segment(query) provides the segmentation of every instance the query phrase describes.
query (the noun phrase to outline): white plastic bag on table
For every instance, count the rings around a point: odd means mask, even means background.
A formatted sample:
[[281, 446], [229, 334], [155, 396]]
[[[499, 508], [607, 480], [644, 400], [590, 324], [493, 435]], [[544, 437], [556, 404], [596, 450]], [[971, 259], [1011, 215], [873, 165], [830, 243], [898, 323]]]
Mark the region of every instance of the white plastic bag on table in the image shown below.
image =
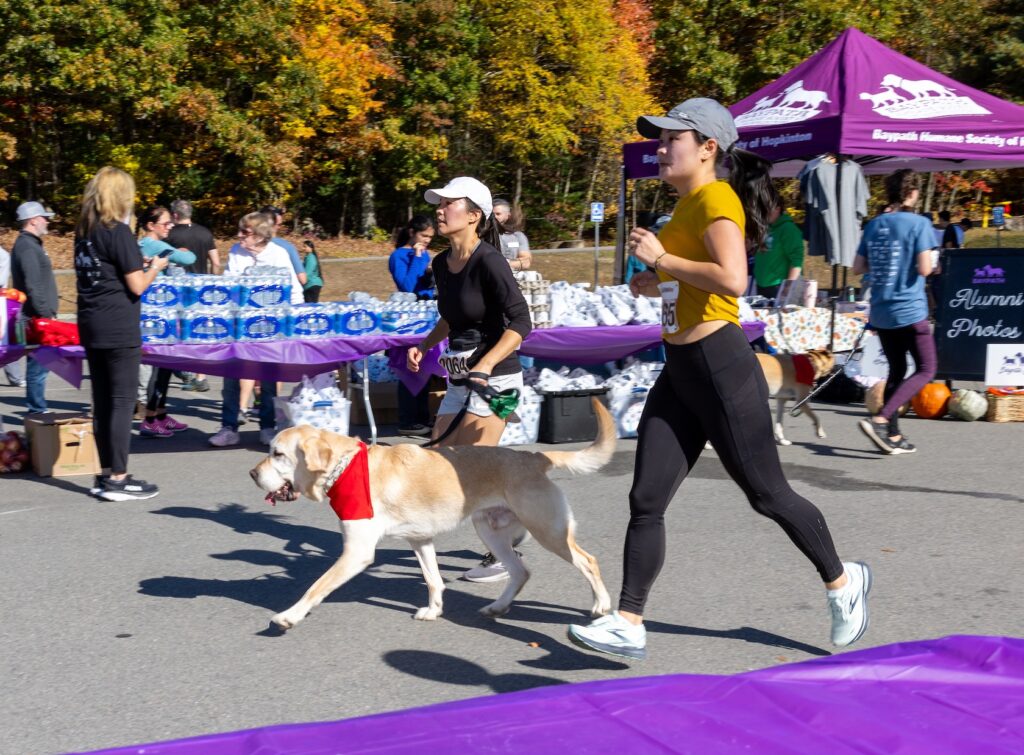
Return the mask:
[[348, 436], [350, 403], [337, 387], [333, 372], [326, 372], [313, 377], [303, 376], [301, 383], [296, 386], [289, 398], [276, 398], [275, 403], [279, 429], [289, 426], [307, 425]]

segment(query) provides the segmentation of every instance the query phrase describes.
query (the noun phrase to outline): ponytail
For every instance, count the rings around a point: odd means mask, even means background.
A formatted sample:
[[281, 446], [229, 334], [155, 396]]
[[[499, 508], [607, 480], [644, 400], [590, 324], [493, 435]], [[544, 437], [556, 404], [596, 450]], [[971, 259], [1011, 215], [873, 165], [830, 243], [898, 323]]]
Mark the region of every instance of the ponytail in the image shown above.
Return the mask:
[[769, 217], [774, 209], [780, 205], [780, 197], [770, 178], [770, 162], [751, 152], [732, 146], [727, 152], [729, 159], [729, 183], [739, 197], [746, 216], [746, 243], [748, 249], [758, 249], [763, 245], [770, 225]]
[[493, 217], [493, 213], [489, 216], [485, 216], [481, 208], [469, 198], [464, 199], [467, 208], [472, 211], [473, 210], [481, 212], [481, 218], [476, 228], [477, 235], [480, 240], [489, 244], [500, 251], [501, 247], [501, 237], [502, 230], [500, 225], [497, 220]]

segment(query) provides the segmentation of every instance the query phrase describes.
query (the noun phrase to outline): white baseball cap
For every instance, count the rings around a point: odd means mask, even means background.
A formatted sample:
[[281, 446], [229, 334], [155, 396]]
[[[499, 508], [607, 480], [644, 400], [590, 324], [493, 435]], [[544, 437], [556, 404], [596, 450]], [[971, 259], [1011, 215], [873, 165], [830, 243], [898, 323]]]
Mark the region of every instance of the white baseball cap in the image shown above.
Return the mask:
[[424, 197], [427, 202], [433, 205], [439, 204], [442, 198], [451, 199], [465, 198], [470, 200], [484, 212], [486, 218], [490, 217], [493, 209], [492, 196], [488, 187], [478, 180], [471, 177], [458, 177], [451, 180], [442, 189], [429, 189], [424, 193]]
[[34, 201], [30, 201], [20, 204], [16, 211], [18, 221], [26, 221], [39, 216], [50, 218], [54, 216], [54, 212], [49, 212], [41, 203]]

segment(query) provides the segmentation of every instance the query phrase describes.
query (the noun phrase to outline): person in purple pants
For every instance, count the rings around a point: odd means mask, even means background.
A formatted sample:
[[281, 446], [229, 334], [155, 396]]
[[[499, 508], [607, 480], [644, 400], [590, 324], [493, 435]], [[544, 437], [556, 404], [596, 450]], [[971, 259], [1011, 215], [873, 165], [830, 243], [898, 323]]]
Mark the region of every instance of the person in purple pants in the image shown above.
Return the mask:
[[[925, 281], [936, 265], [935, 236], [929, 220], [913, 211], [921, 193], [921, 175], [904, 168], [886, 177], [885, 184], [890, 210], [870, 221], [865, 228], [853, 269], [855, 274], [870, 273], [871, 327], [877, 331], [889, 366], [889, 373], [884, 392], [885, 403], [878, 413], [859, 422], [860, 429], [886, 454], [912, 454], [916, 449], [900, 431], [898, 424], [899, 408], [935, 377], [937, 365], [936, 348], [929, 320]], [[907, 353], [913, 357], [916, 371], [907, 378]]]

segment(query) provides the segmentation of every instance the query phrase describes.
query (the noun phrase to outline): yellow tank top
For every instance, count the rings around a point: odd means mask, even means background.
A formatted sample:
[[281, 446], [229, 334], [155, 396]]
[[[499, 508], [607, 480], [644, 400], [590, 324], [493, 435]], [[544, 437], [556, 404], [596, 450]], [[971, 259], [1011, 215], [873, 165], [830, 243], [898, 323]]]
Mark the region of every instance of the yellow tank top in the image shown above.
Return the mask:
[[[731, 220], [739, 226], [741, 233], [745, 231], [745, 215], [740, 200], [730, 185], [724, 181], [716, 181], [700, 187], [678, 201], [670, 220], [659, 232], [658, 237], [667, 253], [697, 262], [710, 262], [711, 258], [703, 242], [704, 232], [712, 222], [721, 218]], [[663, 303], [662, 312], [662, 335], [666, 336], [684, 331], [702, 322], [718, 320], [739, 324], [737, 298], [708, 292], [682, 281], [677, 280], [659, 270], [658, 274]]]

